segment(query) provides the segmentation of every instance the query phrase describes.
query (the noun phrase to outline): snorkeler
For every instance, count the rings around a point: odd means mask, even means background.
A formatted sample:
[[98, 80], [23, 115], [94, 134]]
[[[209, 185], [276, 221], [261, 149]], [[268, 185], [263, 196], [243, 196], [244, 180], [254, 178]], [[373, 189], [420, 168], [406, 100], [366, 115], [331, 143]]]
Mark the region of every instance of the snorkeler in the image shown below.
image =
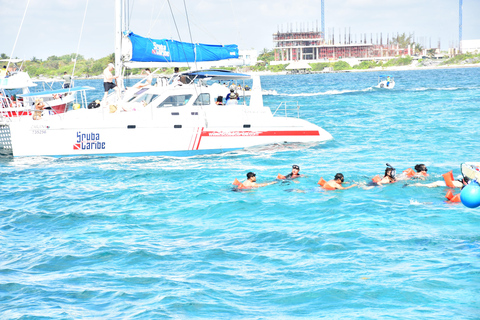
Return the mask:
[[404, 180], [409, 178], [416, 179], [425, 179], [428, 175], [428, 169], [425, 164], [418, 164], [414, 166], [415, 170], [415, 172], [413, 169], [409, 168], [403, 171], [397, 178], [397, 180]]
[[267, 186], [276, 183], [276, 181], [265, 183], [261, 183], [257, 184], [256, 181], [256, 174], [253, 172], [248, 172], [247, 175], [247, 180], [245, 180], [242, 184], [244, 187], [249, 188], [254, 188]]
[[379, 180], [374, 178], [373, 181], [375, 183], [378, 185], [393, 183], [397, 181], [396, 176], [396, 170], [391, 165], [387, 163], [387, 167], [385, 170], [384, 177]]
[[344, 175], [341, 173], [337, 173], [333, 179], [323, 184], [322, 187], [323, 187], [328, 190], [338, 189], [343, 190], [349, 189], [353, 187], [357, 186], [357, 184], [354, 184], [348, 187], [344, 187], [343, 188], [342, 183], [344, 183]]

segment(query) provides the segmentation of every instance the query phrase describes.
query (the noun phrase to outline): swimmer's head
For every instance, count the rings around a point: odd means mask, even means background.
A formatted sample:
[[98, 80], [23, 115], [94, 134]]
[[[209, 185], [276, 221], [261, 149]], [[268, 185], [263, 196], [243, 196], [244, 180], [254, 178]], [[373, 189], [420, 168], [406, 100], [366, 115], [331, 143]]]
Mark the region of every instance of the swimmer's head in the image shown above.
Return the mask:
[[297, 174], [299, 173], [300, 169], [301, 168], [297, 165], [293, 165], [292, 168], [292, 174], [298, 175]]
[[340, 180], [342, 184], [344, 181], [344, 175], [341, 173], [337, 173], [334, 178], [334, 180]]
[[385, 170], [385, 176], [388, 176], [394, 179], [396, 178], [396, 172], [395, 168], [388, 163], [386, 163], [387, 167]]
[[253, 172], [248, 172], [247, 175], [247, 179], [250, 179], [252, 177], [256, 177], [256, 174]]
[[425, 164], [416, 164], [418, 165], [414, 165], [416, 166], [414, 167], [417, 172], [418, 173], [423, 172], [427, 172], [428, 170]]

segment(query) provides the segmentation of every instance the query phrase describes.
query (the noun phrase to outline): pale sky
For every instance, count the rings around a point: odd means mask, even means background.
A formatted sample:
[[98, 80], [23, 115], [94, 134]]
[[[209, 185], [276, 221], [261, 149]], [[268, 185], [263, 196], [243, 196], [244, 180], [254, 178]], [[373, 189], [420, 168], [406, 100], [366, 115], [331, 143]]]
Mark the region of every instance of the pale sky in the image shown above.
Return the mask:
[[[238, 44], [240, 49], [273, 49], [272, 34], [279, 29], [312, 30], [321, 26], [321, 0], [316, 0], [185, 0], [193, 41], [210, 44]], [[328, 35], [334, 30], [336, 42], [340, 31], [342, 40], [345, 28], [351, 30], [352, 40], [366, 32], [368, 41], [372, 32], [374, 41], [377, 33], [382, 33], [385, 40], [387, 34], [415, 33], [415, 37], [426, 46], [436, 47], [440, 38], [442, 49], [458, 45], [459, 29], [459, 0], [325, 0], [325, 28]], [[27, 59], [36, 58], [45, 59], [52, 55], [58, 56], [77, 52], [87, 0], [31, 0], [12, 56]], [[114, 33], [115, 27], [114, 0], [89, 0], [79, 51], [84, 57], [98, 59], [114, 52]], [[167, 0], [129, 0], [131, 11], [130, 29], [137, 34], [155, 39], [168, 38], [179, 40]], [[0, 0], [0, 20], [2, 24], [0, 31], [0, 53], [11, 54], [28, 0]], [[463, 40], [480, 39], [480, 0], [463, 0]], [[182, 41], [191, 41], [185, 15], [184, 2], [180, 0], [170, 0]]]

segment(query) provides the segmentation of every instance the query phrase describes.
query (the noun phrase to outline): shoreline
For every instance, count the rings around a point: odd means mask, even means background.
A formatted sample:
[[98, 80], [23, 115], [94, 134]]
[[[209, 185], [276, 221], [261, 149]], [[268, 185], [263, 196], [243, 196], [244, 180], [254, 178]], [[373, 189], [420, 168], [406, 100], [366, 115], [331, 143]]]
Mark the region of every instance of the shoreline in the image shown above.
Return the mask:
[[381, 72], [400, 71], [423, 70], [446, 69], [451, 69], [474, 68], [480, 68], [480, 63], [478, 64], [450, 65], [434, 66], [417, 66], [413, 65], [403, 66], [381, 67], [369, 69], [354, 69], [350, 70], [328, 71], [310, 71], [303, 73], [292, 73], [288, 71], [275, 72], [269, 71], [257, 71], [245, 72], [246, 74], [265, 75], [265, 76], [272, 75], [287, 75], [318, 74], [339, 73], [343, 73], [372, 72]]
[[[248, 71], [243, 73], [251, 75], [267, 76], [272, 75], [288, 75], [319, 74], [338, 73], [375, 72], [405, 71], [418, 70], [450, 69], [473, 68], [480, 68], [480, 63], [476, 64], [448, 65], [417, 66], [413, 65], [403, 66], [381, 67], [374, 68], [370, 69], [353, 69], [349, 70], [329, 71], [310, 71], [302, 73], [292, 73], [288, 71], [275, 72], [269, 71]], [[37, 81], [48, 80], [53, 81], [57, 80], [59, 81], [63, 81], [63, 79], [57, 77], [53, 78], [41, 77], [36, 77], [31, 80]], [[99, 76], [81, 77], [75, 77], [73, 78], [79, 80], [98, 79], [102, 79], [104, 75], [97, 75]], [[128, 77], [130, 79], [141, 79], [145, 77], [143, 76], [137, 75], [133, 75]], [[166, 76], [161, 74], [157, 74], [159, 75]]]

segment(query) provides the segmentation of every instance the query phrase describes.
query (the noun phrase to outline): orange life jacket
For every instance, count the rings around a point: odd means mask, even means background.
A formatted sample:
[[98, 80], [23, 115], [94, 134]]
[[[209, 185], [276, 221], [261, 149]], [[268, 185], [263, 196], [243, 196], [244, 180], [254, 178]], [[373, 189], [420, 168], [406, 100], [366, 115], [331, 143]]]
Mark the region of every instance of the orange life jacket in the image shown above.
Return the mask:
[[337, 189], [333, 187], [325, 183], [327, 182], [322, 178], [324, 177], [321, 177], [317, 184], [318, 184], [324, 188], [324, 189], [329, 190], [334, 190]]
[[444, 179], [447, 186], [453, 188], [455, 187], [453, 183], [454, 179], [452, 171], [450, 171], [442, 175]]

